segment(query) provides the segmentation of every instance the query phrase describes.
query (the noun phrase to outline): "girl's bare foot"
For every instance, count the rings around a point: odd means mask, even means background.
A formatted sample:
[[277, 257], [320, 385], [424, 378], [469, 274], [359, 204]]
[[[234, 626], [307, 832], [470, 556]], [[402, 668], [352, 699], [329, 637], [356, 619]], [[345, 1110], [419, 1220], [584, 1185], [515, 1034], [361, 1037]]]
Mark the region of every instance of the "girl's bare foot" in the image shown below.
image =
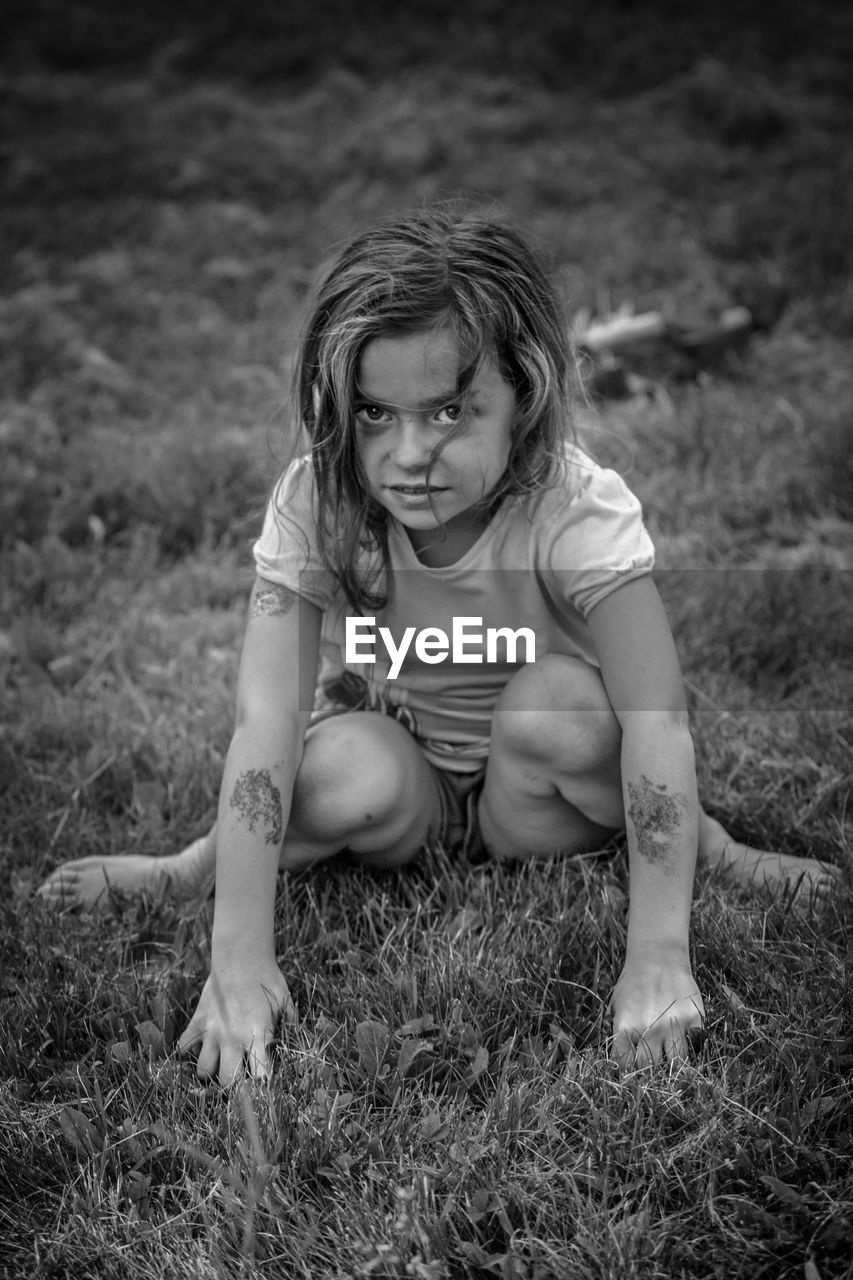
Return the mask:
[[169, 894], [181, 898], [199, 895], [210, 881], [214, 870], [215, 850], [207, 847], [213, 843], [207, 835], [198, 840], [179, 853], [165, 856], [132, 855], [92, 856], [66, 862], [56, 868], [38, 890], [39, 896], [59, 906], [92, 909], [107, 906], [112, 889], [129, 894], [146, 890], [153, 893], [165, 888]]
[[810, 899], [825, 900], [835, 891], [839, 874], [837, 868], [817, 860], [753, 848], [735, 841], [718, 822], [702, 812], [700, 816], [699, 837], [699, 858], [710, 866], [717, 866], [739, 882], [752, 885], [763, 885], [791, 892], [800, 900]]

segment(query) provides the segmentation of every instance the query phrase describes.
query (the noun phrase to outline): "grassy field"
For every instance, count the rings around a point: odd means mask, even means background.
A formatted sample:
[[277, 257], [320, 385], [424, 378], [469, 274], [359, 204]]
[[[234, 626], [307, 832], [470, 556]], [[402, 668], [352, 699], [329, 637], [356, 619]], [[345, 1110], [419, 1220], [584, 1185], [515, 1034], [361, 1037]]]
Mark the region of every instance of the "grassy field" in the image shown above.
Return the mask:
[[[322, 23], [296, 5], [142, 6], [125, 15], [90, 0], [58, 19], [43, 7], [12, 4], [3, 20], [0, 335], [0, 1011], [0, 1275], [18, 1278], [443, 1277], [801, 1277], [853, 1276], [853, 1044], [850, 937], [853, 752], [853, 365], [850, 21], [839, 6], [777, 7], [771, 32], [749, 2], [689, 18], [674, 0], [640, 23], [616, 3], [584, 13], [539, 2], [512, 15], [491, 0], [460, 9], [435, 0], [423, 20], [327, 2]], [[638, 366], [642, 391], [585, 407], [579, 425], [598, 454], [621, 469], [644, 502], [689, 687], [704, 803], [742, 839], [838, 863], [846, 877], [837, 899], [818, 911], [699, 872], [692, 930], [696, 974], [707, 1000], [709, 1037], [701, 1058], [682, 1071], [620, 1075], [606, 1057], [606, 1002], [624, 953], [627, 872], [621, 844], [599, 858], [512, 870], [453, 862], [435, 848], [407, 875], [371, 876], [341, 865], [280, 883], [277, 954], [299, 1008], [299, 1028], [282, 1039], [271, 1084], [230, 1093], [202, 1087], [171, 1051], [207, 974], [211, 905], [128, 900], [95, 917], [55, 914], [32, 894], [58, 860], [90, 852], [173, 851], [211, 822], [230, 724], [254, 529], [289, 439], [288, 379], [305, 291], [329, 246], [379, 214], [463, 191], [513, 214], [549, 251], [578, 329], [627, 305], [699, 326], [736, 303], [751, 308], [757, 327], [738, 357], [698, 371], [655, 351]]]

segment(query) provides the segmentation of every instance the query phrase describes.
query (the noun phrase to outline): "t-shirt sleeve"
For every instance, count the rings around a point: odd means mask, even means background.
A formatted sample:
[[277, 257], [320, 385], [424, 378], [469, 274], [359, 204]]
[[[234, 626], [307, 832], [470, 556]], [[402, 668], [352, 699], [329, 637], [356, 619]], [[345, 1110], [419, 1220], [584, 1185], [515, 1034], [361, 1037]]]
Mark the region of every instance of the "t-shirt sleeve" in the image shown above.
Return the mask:
[[574, 492], [553, 505], [544, 554], [542, 574], [549, 591], [579, 611], [585, 619], [594, 607], [610, 593], [631, 580], [651, 572], [654, 566], [654, 546], [644, 524], [641, 504], [618, 473], [590, 462], [576, 478]]
[[328, 608], [333, 595], [334, 578], [322, 561], [317, 545], [314, 488], [310, 454], [293, 461], [279, 480], [267, 505], [262, 530], [252, 549], [258, 576], [292, 590], [323, 610]]

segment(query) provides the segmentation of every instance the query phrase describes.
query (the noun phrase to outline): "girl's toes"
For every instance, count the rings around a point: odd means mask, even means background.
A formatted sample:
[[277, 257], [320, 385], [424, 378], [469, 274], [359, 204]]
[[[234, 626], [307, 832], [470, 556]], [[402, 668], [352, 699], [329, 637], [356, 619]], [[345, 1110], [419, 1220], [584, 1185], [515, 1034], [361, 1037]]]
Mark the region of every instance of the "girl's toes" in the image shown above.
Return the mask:
[[77, 872], [63, 871], [54, 871], [37, 889], [37, 895], [43, 897], [53, 897], [72, 890], [76, 885], [79, 878]]
[[80, 905], [81, 901], [78, 887], [76, 882], [58, 880], [50, 884], [44, 885], [39, 891], [39, 896], [44, 901], [60, 907], [76, 907]]
[[822, 901], [826, 901], [835, 895], [839, 887], [840, 880], [837, 872], [824, 870], [818, 879], [815, 884], [815, 891], [817, 895]]
[[826, 905], [837, 892], [839, 883], [838, 871], [824, 867], [815, 861], [807, 860], [796, 868], [786, 868], [787, 873], [780, 876], [782, 884], [795, 904], [804, 906], [809, 905]]
[[96, 869], [87, 869], [80, 863], [57, 868], [40, 887], [37, 892], [40, 897], [56, 906], [67, 908], [96, 907], [108, 891], [108, 884], [102, 867]]

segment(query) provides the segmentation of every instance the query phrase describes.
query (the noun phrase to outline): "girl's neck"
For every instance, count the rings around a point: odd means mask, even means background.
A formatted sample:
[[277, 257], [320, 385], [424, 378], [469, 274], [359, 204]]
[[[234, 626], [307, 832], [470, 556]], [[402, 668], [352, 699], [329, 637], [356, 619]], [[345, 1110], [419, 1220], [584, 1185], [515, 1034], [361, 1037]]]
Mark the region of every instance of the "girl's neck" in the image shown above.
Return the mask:
[[457, 563], [474, 546], [490, 523], [489, 519], [484, 515], [474, 520], [462, 521], [458, 518], [437, 529], [423, 530], [405, 529], [405, 533], [420, 563], [429, 568], [447, 568]]

